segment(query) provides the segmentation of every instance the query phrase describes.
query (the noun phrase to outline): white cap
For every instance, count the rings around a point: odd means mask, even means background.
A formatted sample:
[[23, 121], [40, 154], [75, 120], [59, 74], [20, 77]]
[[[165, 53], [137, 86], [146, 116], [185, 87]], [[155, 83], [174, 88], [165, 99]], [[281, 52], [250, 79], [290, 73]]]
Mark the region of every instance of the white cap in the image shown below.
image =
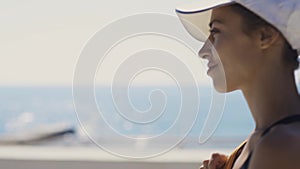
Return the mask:
[[229, 5], [233, 3], [238, 3], [251, 11], [259, 16], [278, 29], [285, 37], [292, 47], [294, 49], [298, 51], [298, 55], [300, 52], [300, 0], [199, 0], [199, 3], [190, 4], [182, 6], [176, 8], [176, 12], [184, 26], [191, 35], [198, 40], [202, 41], [206, 40], [209, 34], [209, 29], [208, 24], [210, 19], [211, 13], [211, 9], [222, 6]]

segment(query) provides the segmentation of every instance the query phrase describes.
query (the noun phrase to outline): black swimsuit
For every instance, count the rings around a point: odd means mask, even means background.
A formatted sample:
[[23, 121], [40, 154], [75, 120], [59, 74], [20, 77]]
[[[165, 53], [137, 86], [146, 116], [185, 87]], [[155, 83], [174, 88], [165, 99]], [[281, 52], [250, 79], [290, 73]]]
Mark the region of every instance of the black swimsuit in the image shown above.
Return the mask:
[[[281, 124], [285, 125], [286, 124], [294, 123], [295, 122], [299, 122], [300, 120], [300, 115], [292, 115], [294, 116], [290, 116], [280, 120], [276, 122], [269, 127], [262, 133], [261, 137], [265, 136], [274, 126]], [[251, 159], [252, 153], [251, 151], [247, 159], [240, 169], [247, 169], [249, 165]], [[242, 150], [245, 144], [241, 147], [241, 151]]]

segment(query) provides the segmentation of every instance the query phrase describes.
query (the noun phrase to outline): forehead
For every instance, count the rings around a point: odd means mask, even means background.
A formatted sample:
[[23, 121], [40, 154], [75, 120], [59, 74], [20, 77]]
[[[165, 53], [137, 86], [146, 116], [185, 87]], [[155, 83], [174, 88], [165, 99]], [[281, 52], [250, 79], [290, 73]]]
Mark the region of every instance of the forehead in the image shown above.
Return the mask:
[[214, 24], [214, 21], [218, 21], [218, 23], [223, 23], [221, 24], [229, 27], [232, 26], [237, 26], [241, 24], [242, 24], [242, 16], [232, 10], [231, 6], [229, 5], [230, 6], [219, 7], [212, 10], [212, 13], [210, 21], [211, 24]]

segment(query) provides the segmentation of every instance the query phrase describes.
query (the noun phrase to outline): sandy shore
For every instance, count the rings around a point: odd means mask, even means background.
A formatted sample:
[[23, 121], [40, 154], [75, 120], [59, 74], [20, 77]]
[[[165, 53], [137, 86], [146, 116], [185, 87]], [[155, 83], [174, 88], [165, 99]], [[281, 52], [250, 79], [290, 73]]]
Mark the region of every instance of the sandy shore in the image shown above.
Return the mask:
[[6, 169], [50, 169], [59, 168], [66, 169], [131, 169], [151, 169], [155, 168], [174, 169], [181, 169], [185, 168], [194, 169], [199, 168], [202, 160], [207, 159], [213, 151], [228, 154], [233, 150], [229, 149], [209, 149], [207, 148], [199, 150], [183, 149], [175, 149], [160, 156], [153, 158], [143, 160], [127, 159], [114, 156], [98, 148], [92, 147], [57, 147], [35, 146], [0, 146], [0, 167]]

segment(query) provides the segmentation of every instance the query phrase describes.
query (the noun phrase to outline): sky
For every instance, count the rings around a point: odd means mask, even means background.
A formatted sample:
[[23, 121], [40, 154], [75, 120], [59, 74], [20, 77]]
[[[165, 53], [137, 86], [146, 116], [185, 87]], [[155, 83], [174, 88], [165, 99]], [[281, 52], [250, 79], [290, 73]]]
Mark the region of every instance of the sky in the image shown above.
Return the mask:
[[[99, 30], [104, 26], [120, 18], [138, 13], [153, 12], [163, 13], [175, 15], [174, 11], [175, 7], [182, 4], [195, 2], [196, 0], [185, 1], [181, 0], [111, 0], [107, 1], [99, 0], [79, 0], [75, 1], [67, 0], [30, 0], [22, 1], [12, 0], [6, 1], [2, 0], [0, 3], [0, 18], [1, 22], [0, 31], [0, 55], [1, 59], [0, 64], [0, 86], [54, 86], [58, 85], [70, 86], [72, 85], [74, 69], [78, 58], [87, 41]], [[142, 81], [145, 83], [161, 83], [166, 76], [156, 72], [149, 72]], [[200, 62], [196, 57], [186, 62], [194, 69], [202, 73], [203, 68], [197, 68]], [[200, 83], [208, 80], [197, 79]], [[109, 79], [109, 73], [104, 78]], [[165, 80], [167, 84], [171, 80]], [[109, 63], [115, 63], [114, 60]], [[142, 76], [138, 77], [143, 79]]]
[[180, 4], [185, 3], [181, 0], [125, 0], [112, 0], [106, 1], [100, 0], [79, 0], [75, 1], [67, 0], [30, 0], [22, 1], [12, 0], [6, 1], [2, 0], [0, 3], [0, 18], [1, 22], [0, 33], [0, 54], [1, 58], [0, 67], [0, 86], [19, 86], [44, 85], [48, 86], [57, 85], [72, 85], [73, 74], [77, 59], [80, 54], [82, 49], [91, 36], [105, 25], [117, 19], [134, 14], [148, 12], [156, 12], [170, 14], [174, 15], [174, 8]]

